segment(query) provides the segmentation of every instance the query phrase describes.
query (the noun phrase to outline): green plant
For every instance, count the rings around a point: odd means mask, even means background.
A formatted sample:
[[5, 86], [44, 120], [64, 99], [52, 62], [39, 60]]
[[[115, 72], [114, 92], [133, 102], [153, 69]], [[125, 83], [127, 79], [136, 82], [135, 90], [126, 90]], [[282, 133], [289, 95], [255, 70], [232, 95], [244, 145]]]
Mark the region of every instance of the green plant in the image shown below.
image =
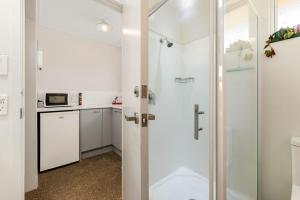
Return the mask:
[[282, 28], [278, 31], [274, 33], [271, 35], [270, 36], [266, 42], [266, 44], [264, 48], [265, 50], [265, 54], [267, 57], [271, 57], [271, 58], [276, 55], [276, 53], [274, 49], [271, 45], [271, 43], [278, 42], [284, 40], [286, 40], [297, 37], [300, 37], [300, 25], [298, 25], [292, 28], [288, 27], [286, 28]]

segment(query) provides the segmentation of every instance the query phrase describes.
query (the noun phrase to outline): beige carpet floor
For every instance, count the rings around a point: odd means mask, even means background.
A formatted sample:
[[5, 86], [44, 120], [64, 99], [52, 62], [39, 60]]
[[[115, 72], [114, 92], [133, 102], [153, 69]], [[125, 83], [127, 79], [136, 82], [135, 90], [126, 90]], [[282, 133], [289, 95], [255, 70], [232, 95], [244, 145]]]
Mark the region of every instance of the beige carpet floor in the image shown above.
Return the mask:
[[121, 200], [121, 194], [122, 190], [121, 181], [121, 158], [114, 153], [110, 152], [99, 156], [84, 160], [79, 163], [56, 169], [48, 172], [42, 173], [39, 176], [39, 188], [33, 192], [26, 193], [26, 200]]

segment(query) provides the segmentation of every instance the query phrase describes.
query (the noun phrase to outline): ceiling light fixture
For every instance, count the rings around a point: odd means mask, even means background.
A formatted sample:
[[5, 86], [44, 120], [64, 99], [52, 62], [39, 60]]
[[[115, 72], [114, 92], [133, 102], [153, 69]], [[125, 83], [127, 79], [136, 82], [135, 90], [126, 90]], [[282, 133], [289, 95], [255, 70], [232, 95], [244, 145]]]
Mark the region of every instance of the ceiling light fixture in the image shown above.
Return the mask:
[[100, 20], [97, 24], [97, 30], [100, 31], [104, 32], [108, 32], [112, 30], [112, 26], [105, 21], [104, 20]]

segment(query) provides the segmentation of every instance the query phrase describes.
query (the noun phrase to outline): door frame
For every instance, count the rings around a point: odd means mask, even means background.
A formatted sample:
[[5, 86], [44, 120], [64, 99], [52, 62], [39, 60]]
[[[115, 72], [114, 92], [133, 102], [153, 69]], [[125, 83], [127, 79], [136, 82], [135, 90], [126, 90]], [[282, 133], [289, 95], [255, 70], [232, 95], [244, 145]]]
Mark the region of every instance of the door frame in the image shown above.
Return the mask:
[[[221, 48], [223, 53], [223, 46], [219, 46], [223, 43], [223, 35], [219, 31], [220, 25], [223, 25], [223, 16], [220, 21], [216, 14], [223, 15], [223, 8], [218, 4], [219, 0], [210, 0], [210, 15], [209, 44], [210, 49], [209, 50], [209, 190], [210, 200], [225, 200], [226, 192], [223, 190], [226, 189], [225, 174], [225, 166], [221, 165], [226, 160], [225, 157], [223, 139], [222, 137], [217, 137], [217, 134], [223, 133], [223, 123], [221, 123], [223, 119], [219, 117], [218, 112], [223, 108], [219, 98], [222, 95], [219, 84], [222, 80], [218, 75], [222, 67], [218, 64], [223, 63], [223, 58], [221, 59], [217, 56]], [[147, 175], [147, 181], [149, 177], [148, 160], [148, 154], [149, 150], [148, 145], [148, 137], [146, 142], [147, 146], [146, 152], [143, 152], [144, 160], [143, 158], [142, 169]], [[170, 0], [162, 0], [147, 11], [148, 15], [146, 20], [148, 29], [149, 17]], [[145, 200], [149, 198], [149, 187], [149, 183], [145, 183], [142, 187], [144, 192], [147, 196], [143, 196]], [[149, 40], [148, 32], [146, 33], [142, 31], [142, 37], [145, 33], [147, 36], [146, 45], [148, 50], [148, 38]], [[146, 72], [148, 76], [148, 65], [146, 62]], [[147, 136], [148, 134], [148, 127], [147, 129]], [[216, 148], [218, 144], [220, 147]]]
[[224, 0], [214, 0], [215, 4], [215, 8], [214, 12], [216, 17], [215, 23], [216, 21], [215, 31], [216, 37], [216, 41], [215, 45], [216, 51], [215, 55], [216, 55], [215, 73], [216, 89], [216, 121], [215, 128], [216, 126], [215, 137], [216, 146], [215, 144], [216, 157], [216, 161], [215, 165], [216, 171], [216, 179], [215, 177], [216, 185], [216, 200], [226, 200], [226, 141], [224, 129], [224, 121], [225, 121], [223, 113], [224, 113], [224, 93], [223, 89], [224, 87], [223, 82], [223, 78], [224, 48]]
[[25, 27], [26, 21], [26, 16], [25, 12], [26, 10], [25, 1], [21, 0], [20, 1], [20, 46], [19, 44], [20, 50], [20, 61], [19, 78], [20, 88], [17, 88], [17, 93], [20, 94], [20, 104], [16, 106], [19, 111], [19, 117], [20, 123], [19, 128], [19, 132], [21, 148], [20, 155], [21, 153], [20, 170], [20, 176], [21, 174], [20, 181], [20, 189], [21, 193], [20, 196], [22, 197], [21, 200], [25, 200], [25, 164], [26, 160], [25, 155], [26, 152], [25, 147], [26, 143], [25, 136], [26, 133], [25, 128], [25, 111], [26, 113], [25, 106], [25, 97], [26, 93], [25, 89], [26, 87], [25, 83], [26, 77], [25, 73], [26, 73], [25, 57], [26, 47], [25, 48], [26, 36], [25, 38], [26, 31]]
[[219, 160], [218, 162], [220, 151], [219, 153], [217, 148], [218, 142], [218, 136], [217, 138], [218, 129], [218, 76], [219, 71], [218, 64], [218, 52], [219, 54], [218, 47], [219, 43], [218, 20], [218, 0], [210, 0], [210, 19], [209, 42], [209, 48], [210, 46], [209, 55], [209, 188], [210, 200], [219, 200], [218, 193], [220, 191], [218, 181], [219, 183], [219, 175], [223, 176], [224, 173], [218, 174], [218, 166]]
[[[210, 129], [209, 134], [210, 135], [209, 140], [210, 145], [209, 150], [210, 157], [209, 166], [210, 171], [209, 174], [210, 185], [209, 190], [211, 200], [215, 199], [222, 200], [226, 200], [226, 187], [224, 165], [225, 158], [224, 147], [224, 138], [220, 137], [224, 135], [222, 119], [218, 113], [223, 107], [219, 97], [223, 96], [221, 82], [222, 84], [222, 78], [220, 74], [222, 67], [223, 53], [219, 53], [223, 51], [222, 44], [223, 39], [222, 32], [223, 18], [223, 6], [222, 1], [212, 0], [210, 3], [210, 52], [209, 61], [210, 59], [209, 70], [210, 84], [209, 88], [210, 93], [209, 96], [210, 100], [209, 111], [209, 125]], [[148, 27], [148, 2], [143, 1], [142, 10], [142, 30], [141, 34], [142, 38], [142, 57], [141, 64], [143, 69], [141, 75], [142, 79], [141, 84], [148, 84]], [[141, 132], [144, 136], [141, 142], [142, 164], [141, 162], [142, 180], [142, 198], [146, 200], [149, 198], [149, 185], [148, 180], [149, 176], [148, 161], [148, 136], [148, 128], [142, 128]], [[24, 65], [24, 57], [25, 47], [24, 43], [25, 29], [25, 5], [24, 1], [20, 0], [21, 8], [21, 42], [20, 49], [22, 53], [21, 64], [22, 88], [25, 88]], [[25, 162], [24, 155], [25, 139], [24, 135], [25, 131], [24, 118], [22, 119], [21, 131], [22, 155], [20, 174], [24, 177], [25, 174]], [[148, 101], [143, 100], [141, 104], [142, 109], [146, 114], [148, 110]], [[20, 187], [24, 192], [24, 179], [23, 177]], [[24, 106], [24, 99], [22, 103]]]
[[[9, 16], [6, 16], [5, 22], [9, 22], [10, 26], [7, 31], [10, 32], [10, 40], [4, 45], [7, 49], [5, 53], [9, 56], [9, 68], [7, 78], [3, 79], [6, 84], [7, 81], [7, 88], [3, 91], [9, 95], [8, 100], [8, 114], [3, 117], [9, 130], [5, 133], [11, 135], [7, 137], [10, 147], [9, 149], [1, 149], [6, 155], [3, 160], [6, 161], [6, 165], [4, 173], [8, 175], [2, 180], [5, 181], [10, 176], [10, 183], [2, 183], [0, 180], [1, 190], [6, 191], [5, 196], [7, 198], [19, 198], [15, 200], [24, 200], [25, 196], [25, 177], [24, 179], [25, 171], [25, 117], [24, 113], [25, 103], [25, 0], [5, 0], [9, 11]], [[14, 9], [14, 15], [12, 15], [12, 9]], [[6, 157], [11, 156], [13, 157]]]

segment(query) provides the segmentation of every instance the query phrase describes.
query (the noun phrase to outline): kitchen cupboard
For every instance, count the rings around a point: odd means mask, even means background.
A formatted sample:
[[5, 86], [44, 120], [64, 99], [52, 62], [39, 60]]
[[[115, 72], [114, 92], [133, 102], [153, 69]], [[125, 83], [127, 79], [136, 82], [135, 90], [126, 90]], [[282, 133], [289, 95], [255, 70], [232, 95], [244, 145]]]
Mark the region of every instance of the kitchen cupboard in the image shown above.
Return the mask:
[[81, 152], [86, 152], [94, 150], [112, 145], [120, 151], [121, 151], [122, 147], [122, 110], [120, 109], [102, 108], [104, 109], [98, 109], [80, 110], [80, 126]]
[[114, 147], [121, 151], [122, 151], [122, 110], [120, 109], [112, 109], [112, 143]]
[[102, 111], [103, 116], [103, 120], [102, 125], [103, 123], [102, 132], [102, 147], [108, 146], [112, 144], [112, 109], [110, 108], [108, 109], [103, 109], [103, 113]]
[[81, 141], [80, 142], [81, 152], [84, 152], [96, 149], [102, 147], [102, 109], [91, 109], [89, 110], [81, 110], [80, 113], [80, 137]]

